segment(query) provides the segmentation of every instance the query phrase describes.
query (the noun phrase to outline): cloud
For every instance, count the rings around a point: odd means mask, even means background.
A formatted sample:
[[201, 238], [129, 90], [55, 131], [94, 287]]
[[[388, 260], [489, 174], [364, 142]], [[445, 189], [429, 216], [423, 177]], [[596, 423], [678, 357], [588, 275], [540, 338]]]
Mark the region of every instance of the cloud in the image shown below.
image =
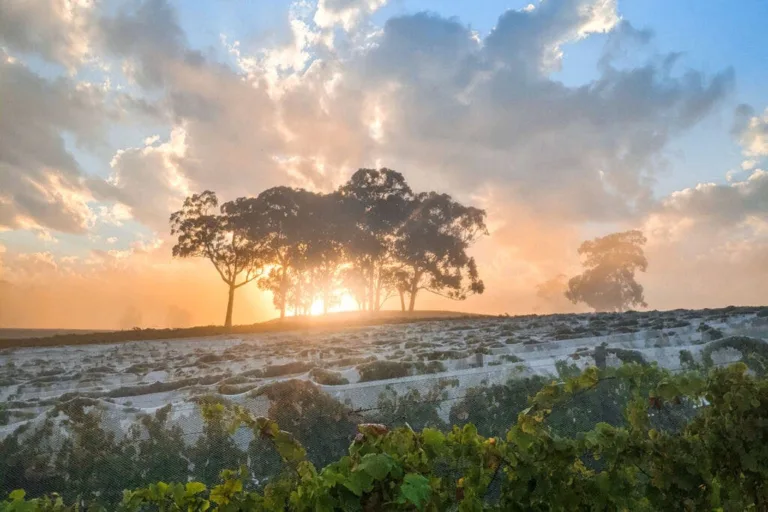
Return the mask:
[[63, 232], [84, 233], [91, 216], [87, 203], [91, 194], [84, 184], [81, 168], [67, 147], [63, 138], [63, 134], [71, 134], [76, 142], [87, 146], [99, 140], [104, 123], [103, 91], [96, 88], [81, 86], [68, 79], [63, 78], [53, 81], [45, 80], [20, 63], [14, 62], [0, 51], [0, 98], [4, 98], [0, 119], [0, 229], [50, 229]]
[[[157, 99], [142, 108], [171, 121], [172, 132], [184, 132], [185, 150], [173, 157], [173, 173], [192, 190], [214, 189], [224, 198], [256, 193], [269, 186], [286, 183], [328, 190], [357, 168], [383, 162], [410, 175], [418, 186], [442, 178], [450, 188], [470, 191], [489, 184], [505, 187], [513, 200], [535, 206], [566, 222], [609, 221], [628, 217], [651, 204], [653, 179], [669, 140], [704, 117], [732, 87], [733, 75], [729, 69], [711, 77], [692, 70], [679, 70], [674, 56], [663, 56], [627, 69], [613, 68], [608, 60], [596, 79], [580, 87], [569, 87], [549, 77], [562, 63], [562, 45], [619, 26], [615, 0], [552, 0], [523, 11], [506, 11], [485, 40], [457, 21], [423, 13], [390, 19], [378, 34], [359, 29], [348, 36], [351, 44], [331, 50], [322, 35], [326, 13], [371, 12], [382, 4], [376, 1], [321, 1], [313, 13], [291, 10], [292, 38], [288, 45], [248, 55], [236, 41], [228, 46], [240, 68], [234, 70], [191, 49], [172, 5], [160, 0], [127, 3], [116, 14], [99, 17], [100, 48], [123, 61], [127, 75]], [[108, 184], [91, 184], [99, 197], [112, 197], [130, 207], [135, 218], [156, 228], [166, 221], [165, 204], [177, 202], [179, 189], [167, 186], [166, 170], [147, 180], [159, 157], [153, 150], [125, 149], [114, 158], [122, 185], [107, 194]], [[643, 33], [633, 38], [644, 45], [651, 37]]]
[[[715, 110], [733, 87], [734, 75], [730, 68], [710, 75], [687, 67], [680, 54], [652, 51], [653, 33], [621, 19], [615, 0], [545, 0], [527, 9], [503, 12], [492, 31], [483, 38], [459, 20], [423, 13], [391, 18], [380, 28], [371, 27], [366, 19], [386, 3], [382, 0], [324, 0], [294, 3], [287, 20], [289, 38], [275, 46], [256, 48], [222, 37], [228, 62], [217, 61], [216, 52], [192, 47], [175, 10], [186, 6], [161, 0], [135, 0], [110, 9], [87, 7], [76, 35], [88, 44], [54, 44], [56, 31], [43, 38], [39, 13], [14, 14], [26, 36], [0, 31], [7, 48], [30, 51], [72, 67], [93, 57], [110, 63], [116, 83], [127, 82], [131, 93], [114, 94], [67, 79], [46, 80], [6, 57], [0, 64], [0, 98], [12, 98], [13, 116], [0, 115], [0, 229], [27, 229], [81, 233], [101, 224], [126, 227], [131, 218], [164, 236], [169, 216], [188, 193], [211, 189], [225, 200], [285, 184], [326, 191], [335, 187], [359, 167], [387, 166], [403, 172], [415, 189], [441, 189], [488, 209], [493, 233], [474, 248], [489, 292], [459, 307], [479, 311], [530, 312], [538, 284], [579, 270], [577, 247], [595, 225], [619, 229], [642, 225], [651, 233], [647, 296], [660, 304], [685, 305], [683, 290], [678, 303], [657, 291], [686, 268], [685, 260], [695, 248], [710, 256], [696, 264], [704, 272], [730, 261], [728, 275], [740, 281], [763, 249], [766, 180], [761, 161], [766, 155], [766, 116], [741, 107], [733, 135], [742, 143], [748, 178], [723, 184], [701, 184], [657, 200], [654, 194], [655, 175], [665, 167], [668, 144]], [[169, 247], [146, 245], [93, 253], [75, 262], [54, 258], [55, 270], [32, 257], [13, 264], [50, 273], [51, 278], [85, 291], [114, 279], [131, 290], [132, 298], [119, 303], [116, 293], [103, 300], [121, 311], [137, 302], [142, 293], [122, 276], [132, 276], [136, 283], [184, 281], [183, 290], [202, 290], [181, 274], [189, 265], [154, 259]], [[138, 114], [133, 128], [144, 143], [114, 148], [103, 164], [110, 177], [85, 176], [62, 134], [72, 135], [79, 146], [104, 137], [106, 120], [113, 120], [105, 105], [117, 106], [126, 115]], [[597, 33], [608, 33], [593, 78], [579, 85], [564, 84], [554, 73], [568, 65], [567, 46]], [[166, 300], [180, 300], [196, 321], [217, 321], [211, 309], [170, 292]], [[720, 283], [726, 297], [738, 297], [738, 286]], [[199, 261], [194, 278], [210, 274]], [[698, 294], [715, 302], [716, 292]]]
[[35, 53], [47, 60], [59, 63], [71, 69], [76, 67], [88, 58], [92, 51], [93, 21], [95, 1], [90, 0], [4, 0], [0, 5], [0, 42], [12, 50], [27, 53]]
[[486, 39], [485, 43], [487, 54], [495, 61], [532, 75], [540, 74], [545, 75], [551, 70], [559, 68], [563, 56], [561, 48], [563, 44], [583, 38], [593, 33], [606, 32], [614, 28], [619, 21], [616, 0], [549, 0], [540, 3], [533, 9], [509, 10], [501, 16], [496, 27]]
[[107, 223], [120, 224], [124, 219], [133, 218], [159, 231], [166, 231], [169, 214], [174, 211], [189, 193], [188, 185], [185, 178], [179, 171], [177, 161], [184, 156], [187, 149], [184, 128], [178, 127], [171, 132], [168, 142], [156, 144], [157, 138], [153, 137], [146, 139], [144, 147], [119, 150], [110, 163], [112, 173], [107, 181], [93, 180], [89, 184], [99, 200], [106, 201], [118, 201], [116, 206], [102, 209], [100, 219]]
[[692, 70], [675, 71], [675, 60], [667, 55], [624, 70], [606, 66], [596, 79], [580, 87], [569, 87], [549, 77], [554, 48], [583, 34], [612, 26], [609, 2], [548, 2], [531, 11], [507, 11], [489, 36], [478, 42], [470, 30], [456, 21], [423, 14], [388, 20], [376, 46], [362, 57], [340, 88], [342, 99], [347, 91], [365, 90], [369, 99], [379, 94], [383, 108], [382, 141], [374, 150], [376, 155], [396, 168], [447, 177], [455, 187], [471, 187], [490, 182], [510, 184], [514, 200], [533, 204], [550, 214], [571, 222], [615, 220], [649, 204], [654, 175], [670, 138], [690, 127], [713, 109], [733, 85], [731, 69], [709, 77]]
[[[754, 159], [768, 157], [768, 108], [766, 108], [762, 115], [755, 114], [754, 109], [746, 105], [742, 105], [737, 109], [736, 118], [736, 125], [735, 129], [745, 157], [750, 157]], [[755, 160], [748, 160], [750, 166], [753, 166]]]
[[752, 216], [764, 218], [768, 215], [768, 172], [756, 168], [747, 179], [724, 184], [705, 183], [673, 193], [662, 202], [662, 210], [665, 215], [673, 216], [679, 218], [689, 218], [698, 223], [704, 223], [730, 227], [744, 221]]
[[172, 6], [163, 0], [146, 0], [138, 2], [132, 1], [121, 5], [119, 11], [113, 16], [102, 16], [97, 26], [100, 46], [107, 52], [124, 59], [122, 67], [125, 75], [139, 84], [148, 87], [158, 87], [164, 85], [168, 74], [173, 71], [166, 68], [167, 63], [177, 60], [192, 63], [200, 63], [203, 58], [201, 54], [187, 49], [186, 37], [178, 22], [176, 13]]
[[316, 25], [323, 28], [331, 28], [337, 25], [342, 26], [346, 31], [350, 31], [356, 27], [362, 20], [386, 4], [388, 0], [318, 0], [317, 8], [313, 20]]

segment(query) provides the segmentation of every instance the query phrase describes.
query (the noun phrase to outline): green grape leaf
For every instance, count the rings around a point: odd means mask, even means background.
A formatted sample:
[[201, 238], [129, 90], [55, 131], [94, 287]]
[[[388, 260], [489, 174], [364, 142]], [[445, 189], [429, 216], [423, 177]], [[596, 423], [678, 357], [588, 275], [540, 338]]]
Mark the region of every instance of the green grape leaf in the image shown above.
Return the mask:
[[400, 488], [400, 495], [397, 502], [401, 504], [408, 503], [413, 505], [419, 510], [424, 510], [425, 505], [429, 501], [432, 491], [428, 479], [422, 475], [414, 473], [409, 473], [405, 475], [403, 483]]
[[382, 480], [388, 475], [390, 471], [397, 467], [398, 463], [390, 456], [386, 454], [366, 454], [358, 465], [355, 471], [360, 471], [368, 474], [376, 480]]

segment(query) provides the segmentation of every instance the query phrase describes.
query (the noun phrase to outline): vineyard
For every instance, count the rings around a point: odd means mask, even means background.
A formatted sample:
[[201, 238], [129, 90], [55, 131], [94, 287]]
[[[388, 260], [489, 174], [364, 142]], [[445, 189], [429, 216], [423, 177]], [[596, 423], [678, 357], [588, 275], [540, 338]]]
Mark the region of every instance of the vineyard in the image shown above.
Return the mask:
[[[768, 389], [763, 309], [461, 320], [310, 333], [289, 333], [259, 339], [153, 342], [44, 349], [50, 358], [42, 361], [34, 348], [5, 350], [3, 356], [0, 457], [0, 510], [736, 510], [766, 510], [768, 491], [763, 485], [768, 467]], [[269, 360], [259, 354], [276, 352]]]
[[[311, 462], [308, 450], [291, 434], [280, 429], [276, 421], [255, 417], [240, 407], [229, 408], [220, 404], [205, 406], [207, 420], [232, 431], [244, 426], [274, 451], [282, 466], [279, 475], [261, 486], [246, 466], [221, 472], [221, 482], [209, 488], [201, 482], [169, 483], [159, 481], [138, 489], [124, 491], [113, 506], [120, 510], [589, 510], [764, 510], [768, 503], [766, 476], [768, 469], [768, 381], [749, 372], [744, 364], [713, 370], [705, 376], [695, 370], [675, 375], [654, 367], [631, 363], [611, 371], [592, 368], [563, 382], [543, 385], [504, 436], [484, 437], [472, 423], [446, 432], [428, 427], [418, 431], [408, 425], [392, 430], [381, 424], [361, 424], [345, 456], [320, 468]], [[613, 418], [618, 425], [605, 421], [574, 437], [562, 435], [586, 404], [573, 405], [591, 395], [593, 405], [624, 402], [623, 419]], [[25, 491], [14, 490], [0, 510], [70, 510], [61, 495], [25, 500]], [[89, 510], [98, 509], [106, 495], [91, 499]]]

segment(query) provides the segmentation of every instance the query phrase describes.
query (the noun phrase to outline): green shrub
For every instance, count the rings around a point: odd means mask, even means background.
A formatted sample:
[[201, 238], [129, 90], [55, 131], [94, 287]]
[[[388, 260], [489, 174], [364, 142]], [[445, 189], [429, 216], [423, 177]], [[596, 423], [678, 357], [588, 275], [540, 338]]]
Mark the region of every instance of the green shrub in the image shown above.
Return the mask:
[[391, 379], [409, 376], [412, 363], [393, 361], [375, 361], [356, 366], [360, 376], [360, 382]]
[[692, 369], [697, 366], [695, 362], [694, 358], [692, 354], [689, 350], [680, 350], [679, 355], [679, 360], [681, 368], [688, 369]]
[[264, 368], [261, 373], [261, 377], [275, 377], [294, 374], [304, 373], [309, 371], [316, 366], [313, 364], [301, 361], [295, 361], [280, 365], [271, 365]]
[[441, 361], [431, 361], [427, 363], [421, 362], [387, 361], [376, 361], [360, 365], [357, 368], [360, 375], [360, 382], [394, 379], [419, 374], [441, 373], [447, 370]]
[[742, 362], [746, 362], [754, 370], [762, 371], [765, 365], [764, 361], [768, 361], [768, 343], [760, 339], [743, 336], [732, 336], [714, 341], [707, 344], [702, 351], [702, 361], [706, 367], [710, 367], [714, 365], [712, 358], [712, 353], [718, 350], [728, 348], [732, 348], [742, 353]]
[[[306, 381], [278, 382], [263, 389], [272, 403], [269, 416], [283, 415], [281, 425], [298, 427], [294, 433], [283, 431], [273, 419], [254, 417], [244, 408], [206, 403], [204, 433], [182, 458], [166, 447], [185, 450], [180, 431], [165, 428], [168, 410], [150, 419], [133, 441], [145, 440], [138, 459], [135, 445], [122, 444], [103, 431], [85, 429], [95, 417], [89, 403], [68, 404], [70, 414], [83, 420], [57, 463], [67, 463], [67, 479], [43, 470], [50, 457], [36, 432], [29, 433], [27, 459], [8, 457], [8, 442], [0, 442], [0, 477], [22, 479], [29, 476], [27, 491], [31, 497], [66, 488], [61, 497], [31, 498], [18, 489], [0, 503], [0, 511], [120, 510], [126, 512], [171, 510], [258, 511], [368, 510], [421, 511], [456, 510], [761, 510], [768, 497], [764, 482], [768, 464], [768, 433], [768, 380], [748, 373], [742, 364], [704, 374], [674, 374], [655, 367], [632, 364], [603, 371], [590, 369], [563, 383], [549, 383], [541, 377], [476, 389], [474, 399], [461, 401], [451, 410], [452, 430], [404, 427], [392, 429], [382, 424], [353, 424], [348, 419], [350, 411]], [[423, 407], [412, 421], [437, 422], [428, 397], [414, 394], [392, 404], [390, 414], [406, 414], [410, 408]], [[700, 403], [705, 396], [708, 406], [695, 408], [693, 417], [674, 428], [654, 426], [680, 403]], [[601, 422], [581, 431], [580, 415], [587, 409], [605, 412], [622, 423]], [[245, 427], [253, 439], [247, 455], [234, 444], [228, 433]], [[254, 459], [284, 468], [268, 479]], [[38, 471], [31, 476], [19, 471], [31, 457]], [[460, 419], [477, 411], [478, 425]], [[190, 482], [185, 476], [191, 461], [196, 473]], [[227, 465], [242, 467], [235, 471], [214, 472]], [[64, 502], [78, 505], [65, 510]]]
[[339, 372], [319, 368], [315, 368], [310, 371], [310, 378], [316, 383], [324, 385], [343, 385], [349, 383], [348, 379], [342, 377]]

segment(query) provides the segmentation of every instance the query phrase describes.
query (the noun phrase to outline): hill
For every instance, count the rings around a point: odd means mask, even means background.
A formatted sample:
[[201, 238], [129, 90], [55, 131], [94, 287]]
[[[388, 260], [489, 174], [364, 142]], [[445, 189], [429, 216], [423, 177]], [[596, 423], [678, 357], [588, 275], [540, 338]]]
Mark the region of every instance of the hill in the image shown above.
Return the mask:
[[79, 345], [151, 340], [164, 340], [223, 335], [274, 332], [308, 329], [327, 329], [419, 321], [490, 317], [493, 316], [440, 310], [427, 310], [408, 312], [387, 310], [376, 312], [339, 312], [316, 316], [278, 318], [253, 324], [237, 325], [229, 329], [214, 325], [185, 328], [170, 328], [160, 329], [154, 328], [113, 331], [60, 331], [50, 330], [57, 334], [42, 336], [38, 335], [49, 330], [21, 329], [10, 329], [0, 330], [0, 348], [71, 345]]

